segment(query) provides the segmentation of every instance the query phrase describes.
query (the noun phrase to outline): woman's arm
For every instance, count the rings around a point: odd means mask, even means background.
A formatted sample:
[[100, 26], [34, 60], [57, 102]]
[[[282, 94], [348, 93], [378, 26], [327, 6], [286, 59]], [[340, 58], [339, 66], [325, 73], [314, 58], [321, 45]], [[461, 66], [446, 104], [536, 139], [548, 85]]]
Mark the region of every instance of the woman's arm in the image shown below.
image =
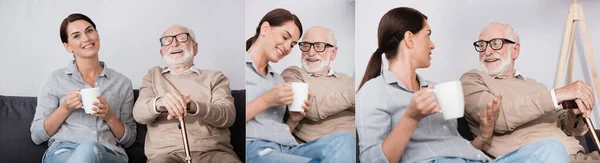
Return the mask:
[[293, 94], [290, 83], [283, 83], [273, 88], [269, 91], [263, 95], [258, 97], [250, 102], [246, 106], [246, 123], [265, 110], [272, 107], [291, 104], [293, 101]]

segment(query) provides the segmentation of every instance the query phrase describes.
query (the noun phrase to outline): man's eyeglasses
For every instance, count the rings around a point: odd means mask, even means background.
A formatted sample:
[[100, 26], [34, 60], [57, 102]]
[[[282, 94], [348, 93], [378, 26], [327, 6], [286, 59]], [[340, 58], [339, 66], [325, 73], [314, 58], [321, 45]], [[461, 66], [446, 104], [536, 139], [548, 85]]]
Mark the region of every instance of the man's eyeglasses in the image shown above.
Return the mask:
[[302, 52], [306, 52], [310, 51], [310, 48], [313, 47], [316, 52], [322, 52], [328, 47], [334, 47], [334, 45], [328, 43], [322, 42], [313, 42], [315, 43], [307, 42], [299, 42], [298, 44], [300, 49]]
[[164, 36], [159, 39], [160, 43], [161, 41], [161, 46], [166, 46], [172, 44], [174, 40], [177, 40], [178, 43], [182, 43], [187, 41], [190, 35], [189, 33], [181, 33], [176, 35], [170, 36]]
[[490, 45], [491, 49], [496, 50], [502, 49], [504, 43], [515, 44], [515, 42], [507, 39], [501, 38], [495, 38], [488, 41], [480, 40], [474, 42], [473, 44], [477, 52], [482, 52], [486, 50], [488, 44]]

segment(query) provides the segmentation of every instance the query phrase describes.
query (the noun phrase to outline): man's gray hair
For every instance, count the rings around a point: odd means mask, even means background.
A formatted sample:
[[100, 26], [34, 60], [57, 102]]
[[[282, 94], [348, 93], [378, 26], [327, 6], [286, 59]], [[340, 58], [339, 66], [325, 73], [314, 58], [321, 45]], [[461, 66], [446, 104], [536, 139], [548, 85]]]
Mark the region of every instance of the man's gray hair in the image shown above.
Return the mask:
[[[186, 29], [192, 39], [193, 42], [196, 42], [196, 39], [194, 31], [190, 28], [180, 25], [176, 25], [178, 24], [174, 25], [173, 25], [166, 29], [169, 29], [174, 27], [178, 27]], [[162, 34], [161, 37], [163, 37]]]
[[500, 22], [493, 22], [489, 24], [488, 25], [488, 26], [494, 24], [501, 25], [505, 27], [506, 31], [505, 31], [506, 33], [504, 34], [508, 35], [508, 39], [515, 42], [515, 43], [519, 43], [519, 37], [517, 31], [510, 25], [506, 23]]
[[311, 29], [315, 29], [319, 28], [324, 30], [328, 32], [328, 38], [331, 44], [335, 46], [337, 46], [337, 38], [336, 40], [334, 32], [331, 29], [321, 26], [314, 26], [310, 28], [306, 31], [310, 31]]

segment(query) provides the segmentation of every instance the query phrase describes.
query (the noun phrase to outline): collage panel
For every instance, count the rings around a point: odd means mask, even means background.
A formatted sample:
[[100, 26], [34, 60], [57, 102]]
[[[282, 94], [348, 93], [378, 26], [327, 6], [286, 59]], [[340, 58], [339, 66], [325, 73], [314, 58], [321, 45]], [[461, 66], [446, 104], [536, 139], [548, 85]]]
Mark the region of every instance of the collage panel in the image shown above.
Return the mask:
[[353, 83], [354, 79], [354, 4], [347, 1], [257, 1], [247, 1], [246, 16], [246, 35], [248, 39], [246, 45], [247, 50], [246, 61], [247, 110], [246, 114], [247, 162], [355, 162], [356, 158], [354, 107], [355, 92]]
[[595, 10], [600, 4], [590, 1], [438, 1], [434, 3], [423, 1], [356, 1], [356, 70], [357, 74], [356, 119], [360, 162], [598, 162], [597, 141], [593, 123], [598, 115], [594, 108], [595, 99], [593, 87], [597, 84], [595, 62], [591, 49], [596, 43], [593, 39], [597, 36], [598, 26], [591, 17], [597, 17], [600, 13]]
[[234, 45], [243, 43], [244, 2], [239, 0], [219, 1], [180, 1], [176, 2], [156, 1], [71, 1], [1, 0], [0, 5], [0, 46], [2, 50], [0, 64], [0, 130], [0, 162], [115, 162], [245, 162], [245, 126], [241, 119], [245, 113], [245, 78], [242, 62], [243, 47]]

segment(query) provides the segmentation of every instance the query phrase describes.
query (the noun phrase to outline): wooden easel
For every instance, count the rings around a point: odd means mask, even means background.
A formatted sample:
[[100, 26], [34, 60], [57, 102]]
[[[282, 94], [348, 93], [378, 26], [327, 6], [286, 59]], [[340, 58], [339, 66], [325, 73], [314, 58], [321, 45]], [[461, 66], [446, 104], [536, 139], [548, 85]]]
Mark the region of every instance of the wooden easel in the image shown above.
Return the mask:
[[[585, 50], [586, 58], [588, 65], [591, 70], [591, 73], [593, 81], [593, 86], [595, 89], [597, 95], [600, 95], [600, 87], [597, 70], [592, 51], [592, 45], [590, 40], [587, 26], [581, 5], [577, 3], [577, 0], [573, 0], [575, 1], [570, 6], [565, 32], [563, 36], [558, 70], [556, 76], [555, 84], [555, 88], [559, 88], [565, 86], [564, 79], [565, 61], [567, 61], [567, 56], [569, 56], [568, 60], [567, 75], [567, 83], [572, 83], [572, 77], [574, 45], [574, 30], [575, 22], [579, 22], [579, 27], [580, 36], [582, 37]], [[584, 118], [584, 120], [591, 132], [593, 139], [594, 143], [599, 151], [600, 153], [600, 141], [595, 131], [595, 128], [590, 118]], [[566, 50], [570, 50], [569, 52]]]

